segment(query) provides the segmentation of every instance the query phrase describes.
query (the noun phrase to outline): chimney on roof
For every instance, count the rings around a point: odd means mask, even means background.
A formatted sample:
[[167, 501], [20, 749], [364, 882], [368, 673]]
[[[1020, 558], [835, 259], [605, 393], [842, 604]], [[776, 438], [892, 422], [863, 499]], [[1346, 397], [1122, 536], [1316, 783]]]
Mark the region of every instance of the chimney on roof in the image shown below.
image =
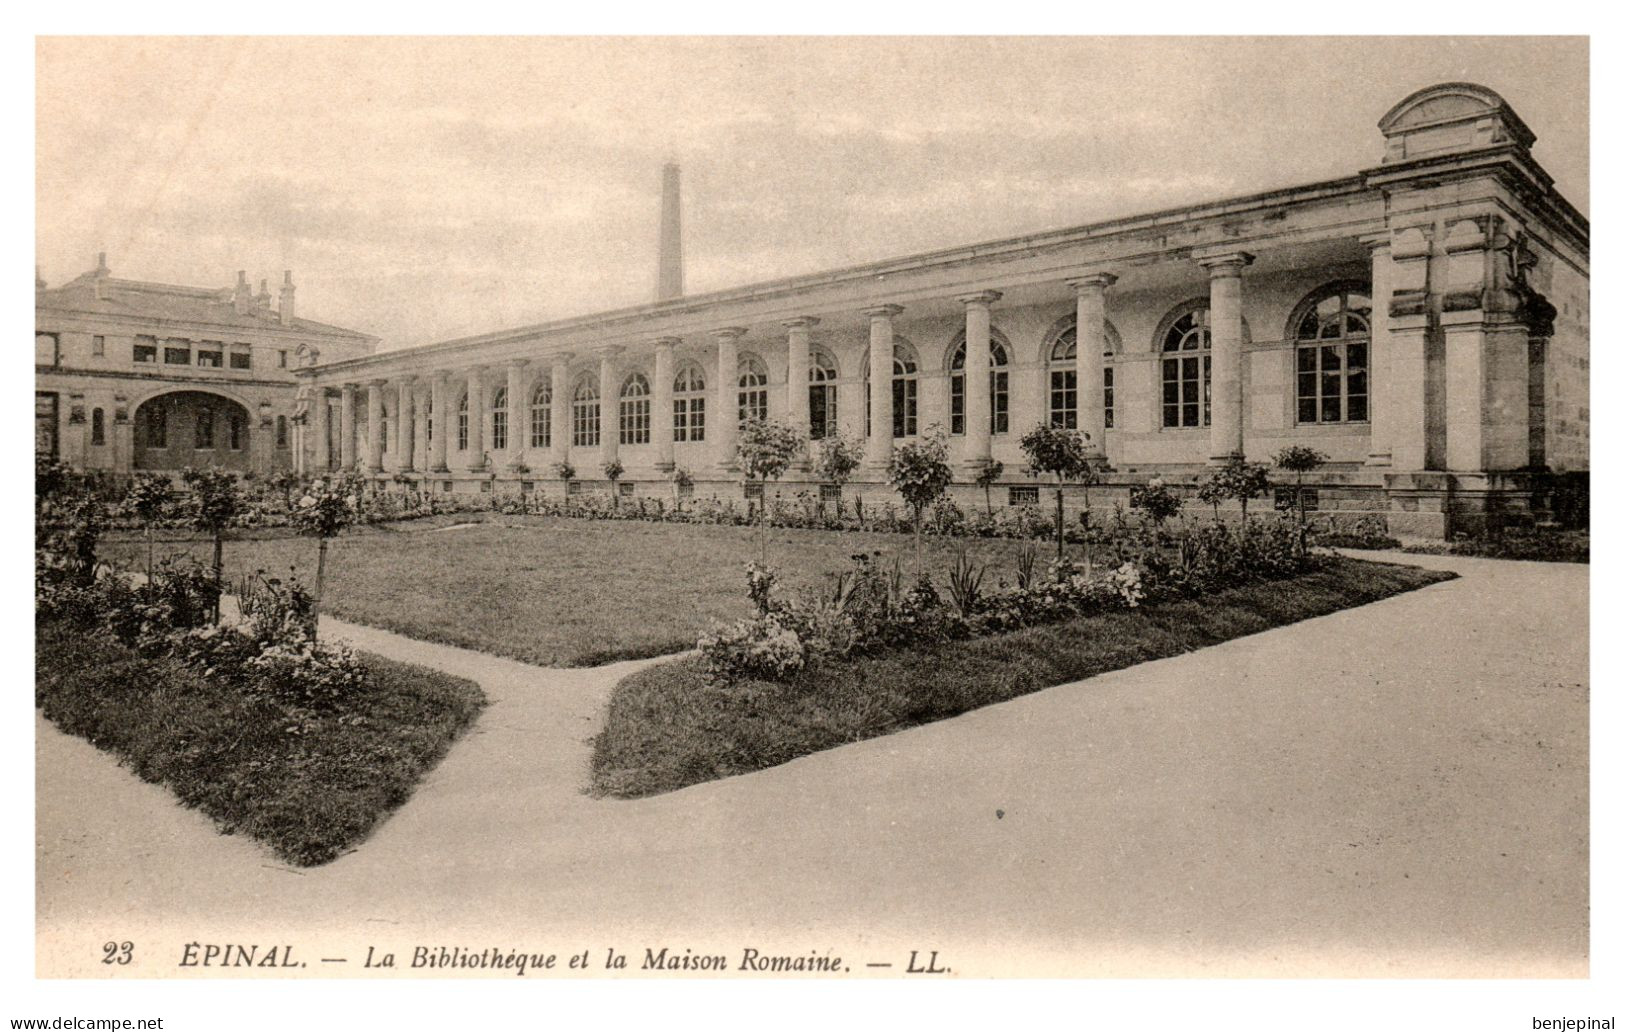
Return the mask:
[[246, 278], [246, 270], [238, 270], [237, 279], [233, 292], [233, 305], [236, 313], [242, 315], [248, 313], [251, 306], [251, 287]]
[[259, 312], [268, 312], [270, 304], [271, 296], [268, 289], [268, 280], [262, 277], [259, 293], [254, 296], [254, 309]]
[[94, 296], [98, 301], [104, 298], [103, 282], [110, 276], [110, 270], [107, 265], [106, 252], [98, 252], [97, 267], [93, 272], [94, 282]]
[[280, 290], [279, 305], [279, 314], [281, 326], [291, 326], [295, 317], [295, 289], [290, 270], [285, 270], [284, 280]]
[[681, 297], [683, 293], [683, 274], [680, 205], [680, 171], [677, 163], [667, 162], [663, 170], [662, 202], [659, 243], [659, 261], [656, 300], [661, 301]]

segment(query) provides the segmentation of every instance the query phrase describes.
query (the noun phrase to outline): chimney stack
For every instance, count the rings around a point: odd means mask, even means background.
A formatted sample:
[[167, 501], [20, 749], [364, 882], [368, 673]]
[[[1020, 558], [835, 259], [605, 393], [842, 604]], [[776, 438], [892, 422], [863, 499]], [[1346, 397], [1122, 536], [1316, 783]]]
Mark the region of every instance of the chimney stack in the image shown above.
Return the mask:
[[270, 304], [271, 296], [268, 289], [268, 279], [262, 278], [259, 291], [254, 298], [254, 307], [257, 312], [268, 312]]
[[97, 300], [101, 300], [105, 298], [103, 283], [110, 275], [110, 270], [107, 265], [106, 252], [98, 252], [97, 266], [94, 272], [94, 295]]
[[291, 326], [295, 317], [295, 289], [290, 270], [285, 270], [284, 280], [280, 290], [279, 305], [279, 313], [281, 326]]
[[659, 262], [656, 301], [662, 301], [683, 296], [683, 274], [680, 207], [680, 171], [677, 164], [669, 162], [663, 168], [662, 202], [659, 245]]
[[239, 270], [237, 274], [237, 280], [233, 293], [233, 304], [236, 314], [248, 314], [251, 304], [251, 288], [246, 278], [245, 270]]

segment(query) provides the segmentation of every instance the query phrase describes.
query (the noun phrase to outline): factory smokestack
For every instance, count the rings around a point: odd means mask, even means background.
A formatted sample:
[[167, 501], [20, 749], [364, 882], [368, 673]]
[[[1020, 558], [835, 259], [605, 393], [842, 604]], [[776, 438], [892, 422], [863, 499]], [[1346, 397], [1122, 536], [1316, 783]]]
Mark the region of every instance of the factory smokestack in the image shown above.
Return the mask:
[[677, 164], [668, 162], [663, 170], [662, 203], [659, 246], [659, 262], [656, 301], [662, 301], [680, 297], [683, 293], [683, 276], [680, 205], [680, 171]]

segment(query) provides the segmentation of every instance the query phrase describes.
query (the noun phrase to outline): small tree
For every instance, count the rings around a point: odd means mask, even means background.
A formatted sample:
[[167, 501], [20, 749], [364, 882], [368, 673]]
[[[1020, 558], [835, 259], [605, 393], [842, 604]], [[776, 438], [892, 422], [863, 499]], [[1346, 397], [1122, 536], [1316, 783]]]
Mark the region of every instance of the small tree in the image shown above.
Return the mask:
[[770, 420], [750, 419], [740, 426], [736, 446], [736, 455], [745, 481], [763, 484], [763, 498], [760, 541], [761, 561], [765, 566], [766, 555], [765, 482], [770, 479], [777, 481], [806, 443], [804, 437], [789, 426]]
[[605, 476], [609, 481], [612, 500], [612, 507], [618, 508], [619, 493], [618, 488], [618, 481], [624, 473], [624, 465], [616, 458], [603, 463], [601, 468]]
[[991, 496], [991, 488], [1003, 475], [1005, 468], [1003, 462], [996, 460], [992, 460], [982, 467], [975, 477], [975, 483], [983, 489], [986, 509], [988, 516], [992, 517]]
[[822, 480], [838, 487], [843, 486], [860, 465], [864, 451], [863, 441], [849, 438], [837, 432], [829, 435], [817, 443], [813, 464], [813, 471]]
[[1240, 504], [1242, 533], [1246, 533], [1249, 501], [1264, 494], [1269, 488], [1269, 468], [1264, 464], [1247, 462], [1243, 456], [1232, 454], [1218, 472], [1227, 488], [1228, 496], [1238, 500]]
[[1056, 489], [1056, 521], [1057, 559], [1064, 558], [1064, 501], [1063, 488], [1066, 480], [1086, 476], [1090, 465], [1086, 451], [1087, 433], [1040, 423], [1022, 437], [1020, 445], [1028, 460], [1028, 470], [1036, 475], [1051, 475], [1055, 477]]
[[577, 470], [567, 461], [561, 461], [554, 464], [553, 468], [556, 476], [567, 485], [577, 477]]
[[146, 571], [148, 591], [152, 589], [154, 562], [154, 528], [164, 509], [174, 498], [173, 485], [167, 476], [150, 473], [137, 473], [125, 497], [125, 507], [143, 526], [146, 548]]
[[325, 566], [329, 540], [353, 523], [356, 517], [356, 511], [348, 495], [332, 482], [316, 479], [311, 483], [292, 514], [292, 522], [298, 533], [319, 538], [318, 561], [314, 591], [313, 620], [323, 597], [325, 578]]
[[692, 476], [688, 470], [681, 466], [675, 466], [668, 475], [673, 490], [674, 506], [681, 512], [683, 492], [693, 486]]
[[1198, 486], [1197, 497], [1203, 502], [1211, 506], [1215, 525], [1220, 521], [1219, 510], [1220, 504], [1230, 496], [1230, 490], [1221, 470], [1214, 470], [1202, 478]]
[[[241, 498], [236, 478], [225, 470], [213, 467], [202, 469], [187, 467], [180, 474], [192, 493], [192, 524], [195, 528], [209, 532], [213, 540], [213, 576], [218, 590], [223, 592], [223, 545], [225, 530], [241, 508]], [[219, 622], [219, 601], [216, 597], [214, 617], [215, 622]]]
[[1277, 468], [1295, 475], [1294, 498], [1298, 516], [1298, 545], [1300, 553], [1306, 550], [1307, 539], [1306, 530], [1306, 512], [1303, 485], [1304, 474], [1315, 470], [1327, 460], [1327, 455], [1307, 446], [1287, 446], [1275, 455], [1275, 464]]
[[1166, 521], [1180, 512], [1182, 505], [1179, 495], [1169, 488], [1160, 477], [1152, 477], [1139, 492], [1139, 506], [1152, 521], [1155, 527], [1160, 530]]
[[939, 426], [933, 428], [916, 442], [905, 444], [895, 449], [888, 468], [888, 480], [902, 496], [913, 512], [917, 576], [923, 581], [923, 531], [925, 510], [943, 496], [952, 479], [952, 469], [948, 462], [948, 443]]

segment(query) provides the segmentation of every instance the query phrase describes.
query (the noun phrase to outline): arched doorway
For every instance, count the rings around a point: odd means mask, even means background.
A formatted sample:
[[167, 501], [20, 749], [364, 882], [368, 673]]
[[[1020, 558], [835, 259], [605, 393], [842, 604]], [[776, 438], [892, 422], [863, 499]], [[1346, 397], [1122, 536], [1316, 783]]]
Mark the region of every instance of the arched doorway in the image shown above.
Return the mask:
[[217, 394], [183, 390], [160, 394], [141, 403], [134, 413], [134, 445], [133, 468], [140, 470], [177, 470], [187, 466], [216, 466], [237, 471], [251, 470], [250, 422], [247, 410], [236, 402]]

